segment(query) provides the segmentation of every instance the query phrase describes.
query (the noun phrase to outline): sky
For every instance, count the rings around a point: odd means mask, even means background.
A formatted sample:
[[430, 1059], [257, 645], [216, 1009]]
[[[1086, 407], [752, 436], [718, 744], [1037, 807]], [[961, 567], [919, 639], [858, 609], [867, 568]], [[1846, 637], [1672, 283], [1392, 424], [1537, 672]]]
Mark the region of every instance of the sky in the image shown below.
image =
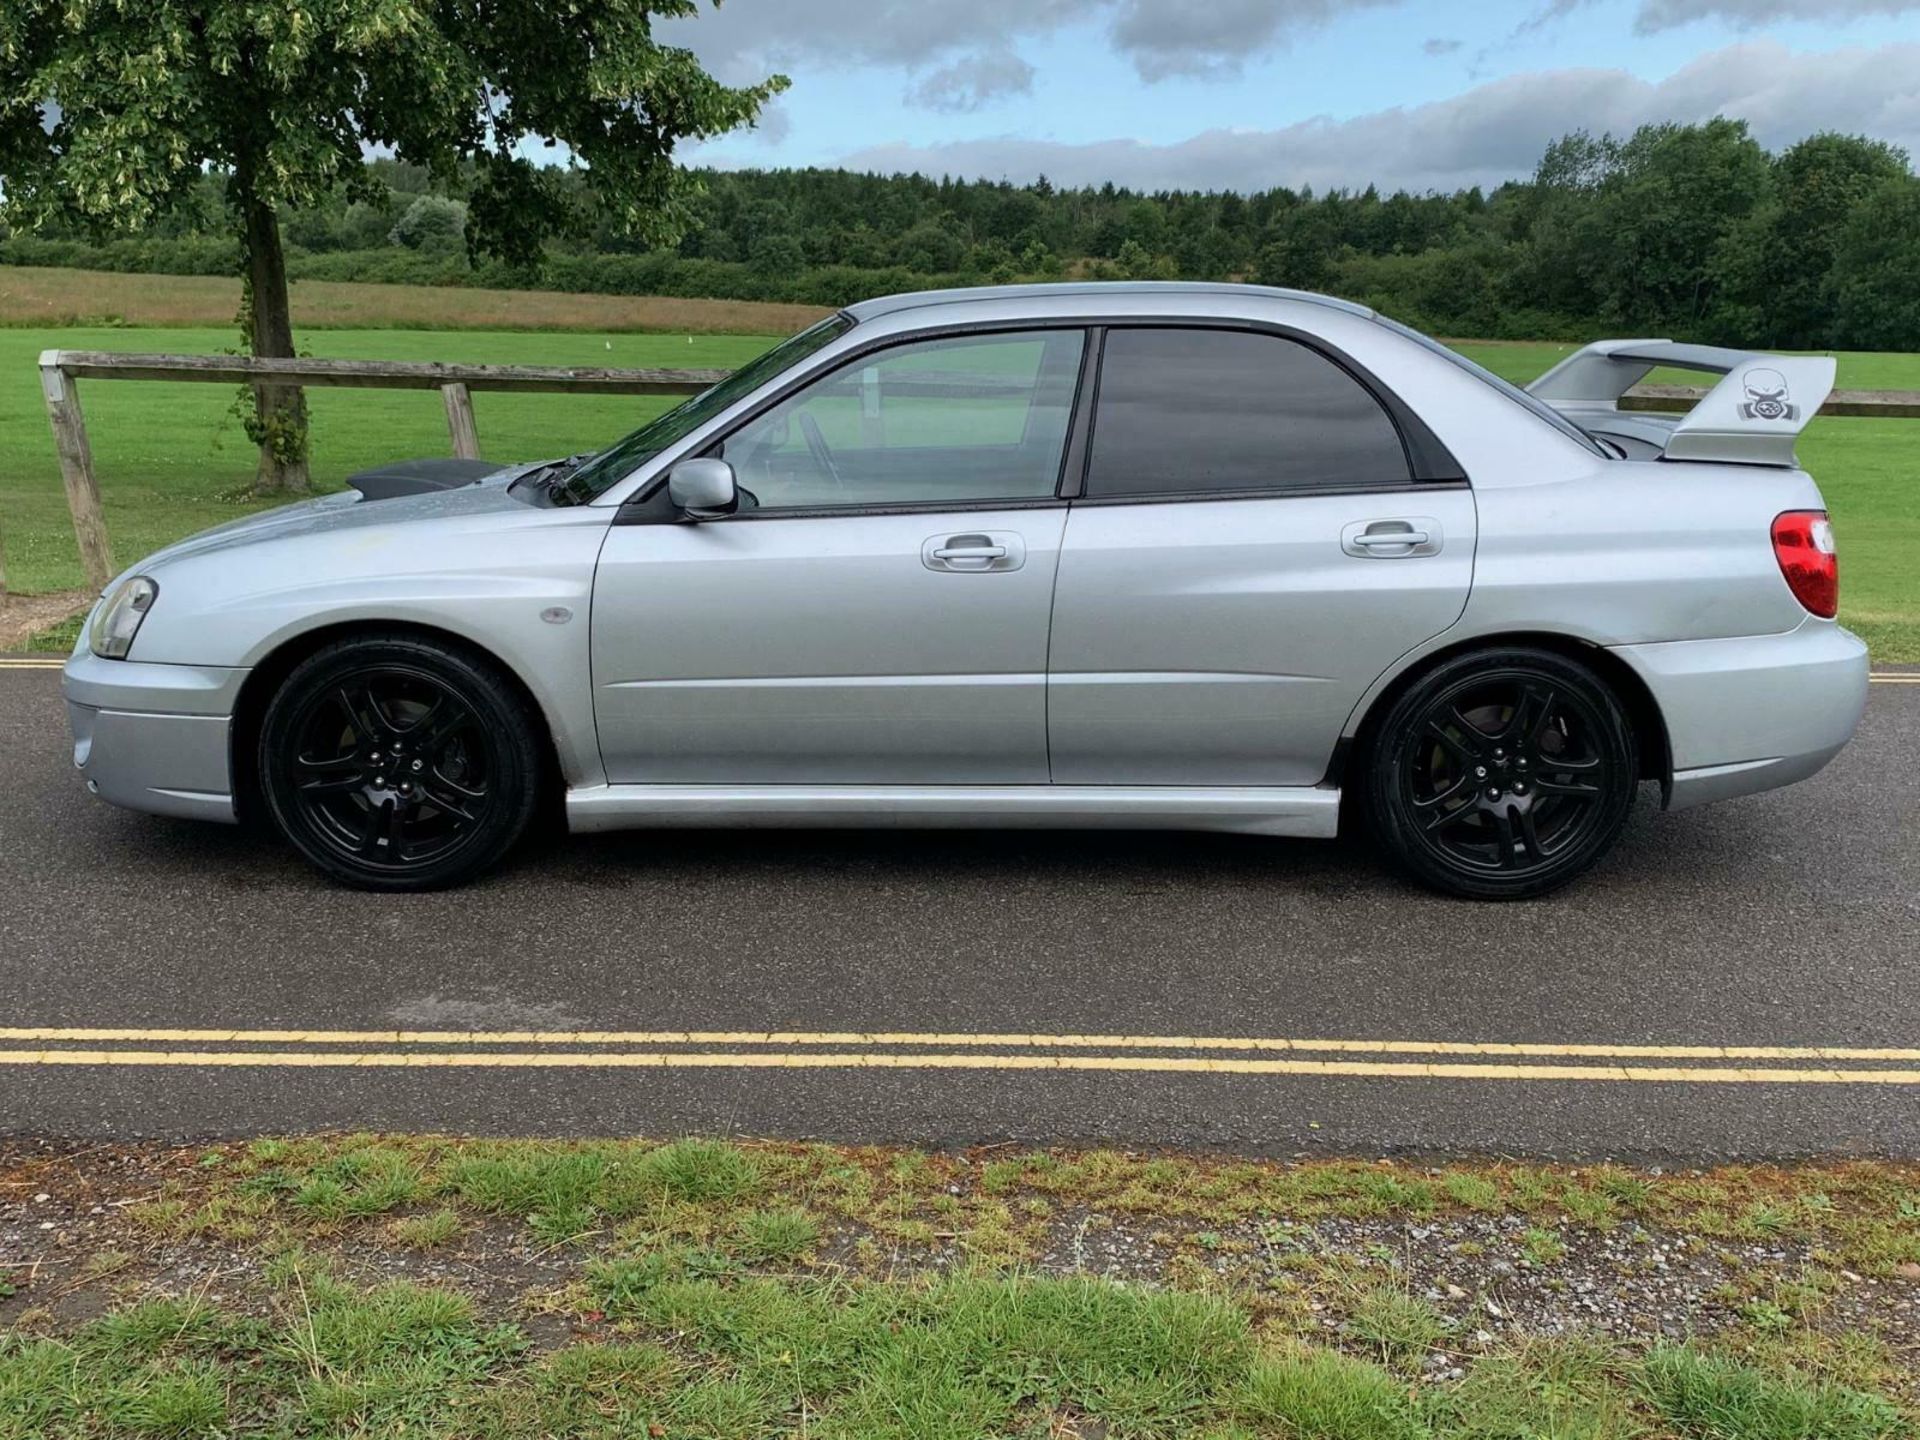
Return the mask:
[[1502, 0], [1475, 4], [1422, 0], [727, 0], [691, 19], [661, 23], [659, 38], [692, 48], [718, 77], [737, 84], [781, 71], [793, 82], [756, 129], [682, 151], [689, 163], [765, 167], [817, 165], [1029, 181], [1251, 191], [1275, 186], [1447, 190], [1529, 174], [1548, 140], [1575, 129], [1621, 134], [1650, 121], [1742, 117], [1771, 149], [1824, 129], [1871, 134], [1920, 153], [1920, 0]]

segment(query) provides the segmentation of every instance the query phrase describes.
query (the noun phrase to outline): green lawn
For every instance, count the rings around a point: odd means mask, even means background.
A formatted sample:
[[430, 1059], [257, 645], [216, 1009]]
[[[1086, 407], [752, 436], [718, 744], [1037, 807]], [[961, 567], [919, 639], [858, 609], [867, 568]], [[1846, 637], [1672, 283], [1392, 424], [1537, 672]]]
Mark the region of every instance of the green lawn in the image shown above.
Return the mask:
[[[85, 382], [82, 391], [116, 557], [123, 564], [182, 535], [255, 508], [246, 496], [254, 457], [232, 413], [236, 391], [226, 386]], [[1870, 641], [1882, 662], [1920, 661], [1920, 484], [1920, 421], [1816, 420], [1803, 441], [1802, 455], [1829, 498], [1843, 549], [1843, 618]], [[0, 329], [0, 513], [10, 585], [22, 594], [77, 587], [82, 581], [37, 384], [36, 356], [47, 347], [211, 353], [232, 346], [230, 329]], [[735, 366], [761, 349], [768, 337], [468, 331], [314, 330], [304, 337], [313, 354], [344, 357], [619, 366]], [[447, 453], [448, 441], [440, 402], [433, 392], [311, 391], [315, 482], [330, 490], [356, 469], [398, 457]], [[475, 399], [482, 449], [492, 459], [532, 458], [594, 447], [613, 439], [672, 402], [653, 398], [482, 394]], [[1920, 389], [1920, 355], [1843, 354], [1839, 358], [1842, 387]], [[1461, 343], [1460, 349], [1511, 380], [1526, 381], [1574, 348], [1566, 345]]]

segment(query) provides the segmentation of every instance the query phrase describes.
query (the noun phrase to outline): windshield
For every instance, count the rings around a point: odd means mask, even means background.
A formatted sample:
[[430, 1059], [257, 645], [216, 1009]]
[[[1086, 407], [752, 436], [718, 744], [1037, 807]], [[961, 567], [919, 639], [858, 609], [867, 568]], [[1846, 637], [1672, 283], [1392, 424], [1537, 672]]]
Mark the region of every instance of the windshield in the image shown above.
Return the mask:
[[854, 322], [842, 313], [821, 322], [770, 349], [714, 385], [692, 397], [572, 469], [557, 481], [550, 495], [556, 504], [575, 505], [591, 502], [636, 469], [778, 375], [825, 347], [852, 327]]
[[1600, 441], [1542, 400], [1431, 337], [1377, 313], [1374, 317], [1376, 322], [1452, 362], [1524, 407], [1582, 446], [1599, 454], [1613, 458], [1608, 450]]

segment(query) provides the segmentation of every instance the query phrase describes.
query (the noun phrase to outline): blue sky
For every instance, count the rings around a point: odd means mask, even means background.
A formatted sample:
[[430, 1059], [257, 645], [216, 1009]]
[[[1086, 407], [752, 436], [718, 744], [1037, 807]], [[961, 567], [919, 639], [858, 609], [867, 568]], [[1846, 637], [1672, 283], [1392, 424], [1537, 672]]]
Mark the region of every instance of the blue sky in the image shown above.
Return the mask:
[[1524, 170], [1547, 139], [1572, 127], [1624, 130], [1648, 120], [1740, 114], [1769, 145], [1827, 128], [1862, 130], [1913, 148], [1920, 143], [1920, 0], [1542, 0], [1466, 5], [1427, 0], [727, 0], [721, 10], [663, 28], [732, 81], [782, 69], [794, 82], [760, 133], [726, 138], [686, 158], [730, 165], [850, 164], [858, 168], [948, 171], [1024, 180], [1041, 170], [1062, 179], [1256, 188], [1277, 183], [1406, 185], [1418, 189], [1493, 182]]

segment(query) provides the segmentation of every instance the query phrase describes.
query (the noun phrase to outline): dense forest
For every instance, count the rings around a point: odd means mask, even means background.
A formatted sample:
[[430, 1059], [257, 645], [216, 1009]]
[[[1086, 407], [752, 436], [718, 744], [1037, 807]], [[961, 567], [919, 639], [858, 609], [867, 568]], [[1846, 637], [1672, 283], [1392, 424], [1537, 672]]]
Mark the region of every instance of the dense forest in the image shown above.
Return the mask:
[[[391, 161], [369, 162], [382, 202], [344, 199], [282, 217], [293, 277], [844, 303], [872, 294], [938, 285], [1052, 278], [1231, 278], [1341, 293], [1429, 331], [1456, 336], [1570, 339], [1631, 332], [1789, 348], [1920, 349], [1920, 186], [1903, 151], [1866, 138], [1823, 133], [1769, 155], [1737, 120], [1646, 127], [1625, 139], [1574, 133], [1550, 145], [1532, 177], [1493, 189], [1424, 194], [1273, 189], [1249, 194], [1059, 187], [821, 170], [705, 170], [692, 224], [674, 250], [640, 250], [606, 224], [552, 246], [536, 270], [469, 253], [461, 195]], [[0, 237], [0, 262], [183, 273], [234, 273], [237, 261], [220, 176], [206, 177], [199, 203], [145, 236], [115, 239], [77, 232]]]

